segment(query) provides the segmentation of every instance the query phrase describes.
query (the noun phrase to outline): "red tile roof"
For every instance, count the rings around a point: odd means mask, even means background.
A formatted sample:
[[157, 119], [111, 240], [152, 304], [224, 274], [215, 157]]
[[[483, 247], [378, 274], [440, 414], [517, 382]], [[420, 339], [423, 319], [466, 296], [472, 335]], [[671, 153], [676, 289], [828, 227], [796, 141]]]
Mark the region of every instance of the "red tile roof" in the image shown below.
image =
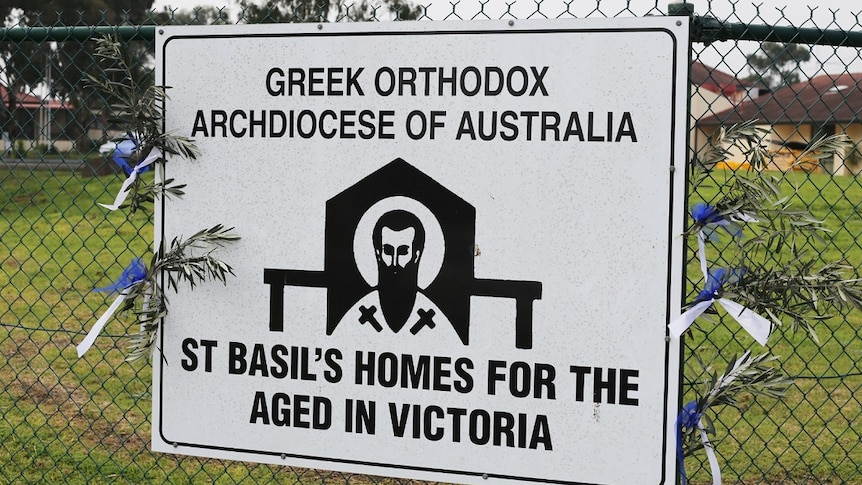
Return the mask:
[[[19, 92], [15, 97], [16, 108], [33, 109], [37, 109], [42, 107], [42, 99], [34, 95]], [[72, 106], [56, 99], [52, 98], [45, 99], [45, 105], [51, 109], [72, 109]], [[4, 105], [8, 107], [10, 102], [8, 89], [4, 86], [0, 86], [0, 100]]]
[[745, 89], [753, 84], [746, 81], [738, 79], [732, 75], [721, 71], [713, 67], [704, 64], [696, 61], [692, 63], [690, 79], [692, 84], [700, 86], [710, 91], [728, 96], [732, 95], [738, 91]]
[[712, 125], [736, 123], [756, 119], [772, 124], [781, 123], [799, 124], [804, 123], [843, 123], [858, 122], [862, 111], [862, 73], [836, 75], [832, 74], [823, 75], [784, 87], [771, 94], [748, 100], [732, 108], [698, 120], [697, 125]]

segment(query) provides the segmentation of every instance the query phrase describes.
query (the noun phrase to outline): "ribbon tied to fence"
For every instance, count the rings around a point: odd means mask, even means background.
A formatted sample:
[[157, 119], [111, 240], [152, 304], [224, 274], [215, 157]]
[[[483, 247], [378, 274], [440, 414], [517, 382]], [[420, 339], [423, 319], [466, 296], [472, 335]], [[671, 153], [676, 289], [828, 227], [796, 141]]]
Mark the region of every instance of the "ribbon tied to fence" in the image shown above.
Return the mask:
[[684, 430], [691, 430], [697, 428], [704, 446], [710, 466], [713, 479], [713, 485], [721, 485], [721, 472], [713, 446], [708, 437], [702, 422], [702, 413], [698, 411], [697, 401], [690, 401], [683, 407], [676, 420], [677, 457], [682, 485], [687, 485], [687, 477], [684, 465], [684, 455], [682, 446]]
[[120, 292], [117, 297], [107, 310], [97, 321], [87, 334], [84, 340], [76, 347], [78, 358], [82, 357], [89, 349], [107, 322], [120, 307], [125, 300], [132, 288], [140, 284], [145, 280], [146, 274], [146, 267], [142, 259], [138, 258], [134, 258], [130, 264], [125, 268], [119, 278], [113, 283], [105, 287], [95, 289], [95, 291], [113, 293]]
[[[693, 205], [691, 211], [691, 215], [696, 227], [698, 227], [699, 232], [703, 232], [706, 239], [713, 241], [717, 240], [716, 230], [719, 226], [724, 229], [733, 237], [742, 237], [742, 229], [740, 225], [721, 214], [719, 210], [715, 207], [705, 203], [700, 202]], [[741, 215], [741, 220], [748, 222], [754, 221], [752, 217], [745, 215]]]
[[129, 139], [125, 140], [118, 144], [112, 157], [113, 161], [124, 170], [127, 176], [116, 196], [114, 203], [110, 205], [106, 204], [98, 204], [101, 206], [112, 211], [118, 209], [127, 197], [131, 186], [140, 174], [149, 171], [152, 164], [163, 157], [162, 152], [156, 148], [152, 148], [146, 157], [133, 167], [128, 164], [128, 160], [133, 156], [134, 152], [138, 150], [139, 145], [133, 136]]
[[[694, 321], [716, 302], [720, 304], [758, 343], [765, 346], [771, 329], [771, 322], [745, 307], [721, 296], [722, 289], [725, 284], [738, 282], [744, 273], [742, 269], [727, 269], [723, 268], [713, 271], [709, 271], [705, 254], [705, 229], [711, 225], [723, 227], [736, 237], [741, 237], [741, 233], [731, 229], [734, 225], [714, 208], [705, 204], [695, 204], [692, 212], [692, 216], [696, 224], [700, 226], [697, 233], [699, 262], [705, 281], [705, 287], [699, 294], [690, 308], [668, 324], [669, 331], [672, 336], [678, 338], [692, 325]], [[749, 220], [754, 220], [748, 216], [745, 216]]]

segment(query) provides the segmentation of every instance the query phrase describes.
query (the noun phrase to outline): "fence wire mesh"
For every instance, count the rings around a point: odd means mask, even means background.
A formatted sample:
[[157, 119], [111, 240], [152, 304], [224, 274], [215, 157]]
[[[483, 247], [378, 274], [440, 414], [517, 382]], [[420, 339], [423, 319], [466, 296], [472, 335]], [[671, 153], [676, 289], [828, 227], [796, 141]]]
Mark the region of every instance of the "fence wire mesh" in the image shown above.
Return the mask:
[[[94, 292], [135, 256], [146, 253], [153, 236], [151, 216], [143, 211], [128, 216], [104, 212], [95, 202], [117, 192], [124, 176], [109, 162], [110, 139], [118, 134], [108, 118], [107, 101], [85, 86], [86, 74], [99, 75], [92, 39], [96, 32], [112, 31], [124, 37], [138, 74], [145, 80], [153, 60], [153, 38], [155, 25], [309, 21], [418, 20], [423, 21], [522, 18], [627, 17], [679, 13], [681, 7], [647, 2], [442, 2], [426, 5], [395, 2], [341, 4], [294, 1], [217, 8], [149, 10], [149, 3], [122, 2], [107, 12], [101, 2], [84, 2], [90, 9], [37, 13], [32, 7], [1, 7], [8, 27], [0, 33], [0, 119], [3, 135], [0, 157], [0, 345], [0, 483], [260, 483], [360, 483], [394, 481], [376, 477], [157, 454], [149, 452], [151, 365], [125, 363], [122, 337], [133, 322], [112, 321], [87, 358], [77, 359], [73, 347], [108, 303], [105, 294]], [[856, 144], [862, 140], [862, 71], [858, 13], [786, 7], [774, 9], [714, 1], [693, 16], [691, 153], [694, 160], [710, 134], [731, 123], [757, 118], [769, 131], [770, 170], [782, 177], [793, 203], [811, 211], [830, 228], [825, 243], [809, 240], [806, 248], [826, 261], [845, 260], [856, 269], [862, 264], [862, 201], [862, 150], [858, 145], [843, 158], [788, 164], [819, 134], [846, 133]], [[820, 346], [798, 334], [783, 333], [773, 346], [785, 372], [797, 380], [785, 400], [746, 400], [740, 410], [725, 408], [714, 417], [721, 438], [716, 447], [726, 483], [862, 483], [862, 314], [849, 312], [818, 323]], [[726, 360], [750, 347], [751, 339], [729, 323], [708, 333], [696, 332], [686, 340], [685, 357]], [[710, 200], [730, 170], [747, 169], [742, 157], [711, 168], [706, 182], [691, 187], [690, 201]], [[711, 482], [703, 457], [693, 457], [688, 467], [692, 483]], [[697, 270], [689, 272], [688, 292], [697, 293]], [[689, 250], [690, 267], [696, 268], [695, 253]], [[687, 393], [695, 376], [685, 375]], [[807, 43], [796, 43], [805, 30]]]

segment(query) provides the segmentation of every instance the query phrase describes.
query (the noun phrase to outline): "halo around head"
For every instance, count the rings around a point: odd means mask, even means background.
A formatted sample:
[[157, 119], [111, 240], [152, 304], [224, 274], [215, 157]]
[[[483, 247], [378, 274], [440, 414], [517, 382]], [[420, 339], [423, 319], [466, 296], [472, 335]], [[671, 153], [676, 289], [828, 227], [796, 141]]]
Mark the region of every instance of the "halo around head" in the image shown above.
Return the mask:
[[365, 281], [372, 287], [376, 286], [378, 278], [376, 261], [372, 239], [373, 229], [378, 219], [384, 214], [392, 210], [400, 209], [413, 213], [421, 222], [425, 231], [425, 245], [420, 262], [418, 272], [418, 285], [420, 289], [424, 289], [434, 281], [438, 274], [443, 262], [445, 247], [444, 237], [438, 220], [426, 206], [412, 198], [401, 196], [393, 196], [381, 200], [372, 205], [360, 219], [353, 237], [354, 258], [357, 268]]

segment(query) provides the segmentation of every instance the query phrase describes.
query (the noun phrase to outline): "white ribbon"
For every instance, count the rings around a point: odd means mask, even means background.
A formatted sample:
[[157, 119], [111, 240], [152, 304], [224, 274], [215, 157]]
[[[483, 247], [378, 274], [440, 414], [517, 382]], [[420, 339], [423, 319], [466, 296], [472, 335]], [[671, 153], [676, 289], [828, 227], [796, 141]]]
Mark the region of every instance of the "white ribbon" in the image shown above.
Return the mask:
[[89, 349], [94, 344], [95, 340], [105, 325], [121, 305], [127, 296], [128, 289], [124, 289], [110, 306], [106, 312], [101, 316], [90, 330], [83, 341], [76, 347], [78, 357], [81, 358]]
[[[671, 336], [678, 338], [693, 324], [694, 320], [707, 310], [716, 301], [759, 343], [765, 347], [771, 328], [770, 321], [741, 305], [725, 298], [711, 299], [697, 303], [668, 324]], [[699, 260], [705, 283], [708, 284], [709, 278], [705, 253], [704, 231], [697, 232]]]
[[753, 215], [742, 212], [738, 212], [731, 215], [731, 220], [736, 221], [748, 223], [756, 223], [760, 221]]
[[141, 171], [162, 157], [162, 154], [160, 150], [153, 148], [145, 159], [136, 165], [135, 166], [123, 184], [116, 197], [114, 203], [110, 205], [99, 203], [99, 205], [109, 210], [117, 210], [125, 200], [127, 198], [129, 190]]
[[771, 329], [770, 321], [737, 303], [724, 298], [720, 298], [699, 302], [671, 322], [668, 326], [671, 336], [678, 338], [690, 327], [696, 318], [706, 311], [714, 302], [718, 302], [758, 343], [765, 346]]
[[771, 322], [765, 318], [737, 303], [727, 299], [721, 298], [718, 301], [731, 316], [761, 345], [765, 346], [771, 330]]
[[697, 424], [710, 466], [713, 479], [713, 485], [721, 485], [721, 473], [717, 458], [711, 442], [710, 441], [700, 419]]
[[698, 245], [699, 251], [698, 252], [701, 270], [705, 281], [709, 281], [708, 273], [706, 256], [705, 255], [705, 243], [704, 241], [705, 237], [703, 231], [698, 231], [697, 235]]

